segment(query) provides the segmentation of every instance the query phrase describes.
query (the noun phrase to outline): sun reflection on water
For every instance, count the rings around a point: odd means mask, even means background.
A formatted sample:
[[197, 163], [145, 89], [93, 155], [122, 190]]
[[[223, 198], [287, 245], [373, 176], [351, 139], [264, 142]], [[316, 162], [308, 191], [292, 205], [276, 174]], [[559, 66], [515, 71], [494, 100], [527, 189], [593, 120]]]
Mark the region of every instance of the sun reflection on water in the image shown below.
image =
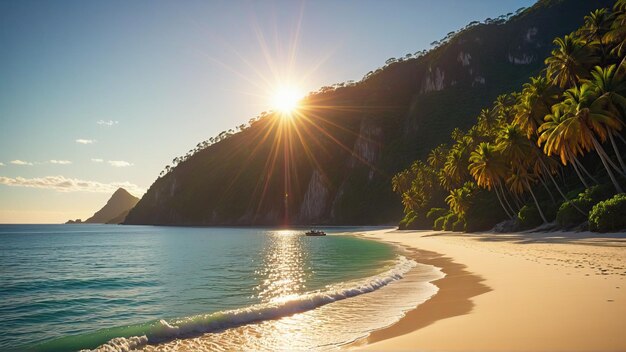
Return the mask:
[[306, 290], [306, 282], [311, 273], [308, 264], [307, 251], [303, 248], [303, 244], [299, 237], [299, 233], [291, 230], [282, 230], [273, 232], [268, 238], [269, 245], [265, 247], [262, 257], [263, 261], [262, 267], [254, 273], [259, 283], [254, 289], [258, 292], [257, 297], [263, 302], [282, 302], [296, 297]]

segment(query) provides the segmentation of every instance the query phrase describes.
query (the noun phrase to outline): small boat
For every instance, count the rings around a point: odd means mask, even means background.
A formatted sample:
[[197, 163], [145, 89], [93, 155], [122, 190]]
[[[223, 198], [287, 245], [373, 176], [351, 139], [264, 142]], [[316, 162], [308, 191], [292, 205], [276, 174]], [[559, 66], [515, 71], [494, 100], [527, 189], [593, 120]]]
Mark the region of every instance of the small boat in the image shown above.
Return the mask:
[[318, 230], [310, 230], [305, 233], [306, 236], [326, 236], [326, 233], [324, 231]]

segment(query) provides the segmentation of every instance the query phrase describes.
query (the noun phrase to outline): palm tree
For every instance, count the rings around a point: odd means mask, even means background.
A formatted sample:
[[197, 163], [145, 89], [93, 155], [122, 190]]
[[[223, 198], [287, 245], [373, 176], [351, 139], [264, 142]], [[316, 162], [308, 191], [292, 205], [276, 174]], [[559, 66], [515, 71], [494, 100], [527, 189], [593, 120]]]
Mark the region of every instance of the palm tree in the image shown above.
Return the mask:
[[525, 136], [517, 125], [511, 124], [504, 127], [496, 139], [496, 144], [497, 148], [502, 154], [506, 160], [510, 161], [513, 166], [521, 166], [529, 164], [528, 156], [531, 156], [531, 148], [529, 139]]
[[531, 82], [524, 84], [522, 92], [519, 96], [517, 104], [515, 106], [515, 116], [513, 123], [519, 127], [526, 134], [529, 139], [537, 133], [537, 129], [543, 122], [544, 117], [551, 113], [551, 106], [558, 102], [558, 98], [561, 92], [559, 88], [551, 84], [545, 76], [541, 75], [536, 77], [531, 77]]
[[478, 116], [477, 121], [477, 125], [480, 130], [484, 132], [490, 131], [493, 128], [498, 124], [498, 114], [494, 113], [489, 109], [482, 109]]
[[448, 181], [449, 185], [452, 189], [456, 186], [461, 184], [463, 179], [464, 171], [467, 170], [466, 157], [462, 148], [457, 144], [452, 148], [448, 154], [447, 158], [442, 171]]
[[562, 124], [567, 127], [570, 132], [565, 138], [569, 139], [569, 145], [577, 145], [580, 150], [595, 150], [599, 157], [616, 189], [619, 193], [623, 192], [610, 167], [612, 167], [621, 174], [621, 172], [608, 156], [601, 144], [606, 139], [608, 135], [620, 130], [622, 126], [622, 122], [607, 114], [602, 108], [593, 91], [589, 89], [589, 85], [584, 84], [580, 89], [576, 87], [570, 89], [564, 93], [565, 100], [559, 105], [563, 110], [565, 119]]
[[622, 123], [615, 124], [616, 127], [607, 132], [608, 136], [623, 172], [626, 173], [626, 165], [615, 142], [614, 135], [621, 136], [618, 132], [622, 129], [624, 116], [626, 111], [626, 98], [623, 93], [626, 93], [626, 81], [616, 76], [616, 66], [612, 65], [604, 69], [596, 66], [591, 73], [592, 79], [586, 82], [598, 98], [593, 104], [599, 104], [606, 114], [612, 116], [613, 119]]
[[500, 203], [506, 214], [512, 219], [514, 218], [509, 209], [503, 203], [504, 192], [501, 196], [498, 192], [498, 186], [501, 190], [501, 182], [506, 173], [507, 167], [500, 154], [493, 144], [485, 142], [479, 144], [476, 150], [471, 153], [470, 159], [469, 171], [475, 180], [478, 186], [491, 190], [493, 188]]
[[582, 148], [575, 142], [578, 135], [578, 125], [569, 120], [563, 112], [560, 105], [555, 105], [552, 109], [552, 113], [545, 116], [545, 121], [538, 129], [539, 137], [537, 143], [538, 147], [543, 145], [544, 152], [548, 157], [554, 154], [558, 155], [563, 165], [571, 164], [585, 188], [589, 188], [589, 185], [581, 173], [579, 167], [583, 168], [577, 157], [578, 154], [583, 154]]
[[548, 222], [544, 214], [532, 189], [531, 184], [535, 179], [535, 178], [532, 174], [528, 173], [526, 169], [522, 168], [515, 168], [512, 173], [507, 180], [507, 184], [508, 184], [511, 191], [516, 194], [521, 194], [527, 191], [531, 194], [537, 209], [544, 223]]
[[592, 12], [588, 15], [584, 17], [585, 22], [583, 26], [580, 30], [580, 34], [589, 44], [598, 46], [602, 63], [606, 58], [606, 50], [604, 40], [604, 36], [610, 29], [611, 24], [610, 20], [610, 16], [606, 9], [598, 9]]
[[463, 186], [455, 189], [451, 190], [449, 195], [445, 199], [450, 208], [450, 210], [460, 218], [464, 219], [467, 211], [471, 205], [471, 199], [472, 193], [475, 187], [475, 184], [471, 182], [466, 182]]
[[433, 149], [431, 151], [428, 155], [427, 160], [428, 164], [435, 170], [439, 170], [443, 168], [445, 164], [448, 152], [448, 148], [445, 144], [441, 144]]
[[613, 21], [609, 30], [604, 34], [603, 39], [605, 42], [613, 46], [611, 53], [617, 57], [622, 59], [619, 65], [618, 65], [620, 69], [626, 69], [626, 55], [624, 55], [626, 51], [626, 0], [618, 0], [613, 7]]
[[551, 52], [551, 56], [545, 60], [547, 67], [547, 77], [556, 85], [565, 88], [574, 86], [579, 79], [587, 77], [588, 71], [587, 67], [594, 59], [587, 47], [584, 46], [579, 39], [567, 34], [564, 38], [557, 38], [552, 42], [558, 47]]

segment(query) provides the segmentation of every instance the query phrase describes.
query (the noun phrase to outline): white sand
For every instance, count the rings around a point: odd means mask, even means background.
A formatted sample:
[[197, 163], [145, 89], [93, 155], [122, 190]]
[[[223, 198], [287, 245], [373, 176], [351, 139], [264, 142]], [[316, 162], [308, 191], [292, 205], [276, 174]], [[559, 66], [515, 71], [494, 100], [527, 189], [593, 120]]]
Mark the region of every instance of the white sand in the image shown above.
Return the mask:
[[552, 233], [536, 234], [466, 234], [425, 231], [382, 231], [365, 234], [369, 237], [400, 243], [406, 246], [434, 252], [423, 254], [424, 259], [442, 267], [450, 275], [436, 283], [440, 288], [439, 294], [410, 313], [396, 325], [372, 334], [367, 340], [350, 348], [373, 350], [482, 351], [626, 351], [626, 234], [613, 235]]

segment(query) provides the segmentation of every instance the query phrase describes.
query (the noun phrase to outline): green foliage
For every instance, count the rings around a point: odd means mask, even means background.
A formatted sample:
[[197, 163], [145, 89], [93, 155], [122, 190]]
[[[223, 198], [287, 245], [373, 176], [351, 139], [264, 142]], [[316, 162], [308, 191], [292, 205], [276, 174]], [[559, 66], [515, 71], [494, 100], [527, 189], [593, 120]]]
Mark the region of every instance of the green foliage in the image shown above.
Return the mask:
[[465, 217], [466, 225], [465, 231], [470, 232], [485, 231], [490, 229], [505, 218], [505, 214], [502, 209], [498, 204], [497, 198], [494, 192], [490, 192], [484, 189], [477, 189], [477, 190], [473, 198], [472, 205], [468, 210]]
[[406, 214], [405, 214], [404, 218], [400, 221], [399, 225], [399, 229], [402, 230], [410, 229], [412, 224], [414, 223], [417, 218], [417, 215], [413, 212], [412, 211]]
[[442, 230], [449, 231], [453, 231], [453, 225], [458, 219], [457, 215], [453, 213], [450, 213], [444, 217], [444, 220], [442, 226]]
[[448, 214], [449, 212], [449, 210], [442, 208], [433, 208], [429, 210], [426, 216], [429, 219], [433, 220], [433, 221]]
[[604, 232], [626, 229], [626, 194], [622, 193], [616, 195], [608, 200], [602, 201], [593, 206], [593, 207], [589, 214], [589, 226], [591, 231]]
[[454, 222], [452, 227], [453, 231], [460, 231], [458, 232], [466, 231], [466, 222], [464, 218], [460, 217], [459, 217], [457, 221]]
[[532, 205], [524, 205], [520, 210], [518, 214], [518, 222], [520, 229], [524, 230], [536, 227], [542, 224], [543, 220], [542, 220], [538, 211], [536, 207]]
[[599, 202], [608, 198], [612, 195], [610, 186], [606, 185], [596, 185], [578, 194], [578, 196], [568, 201], [563, 202], [557, 213], [556, 220], [559, 225], [565, 227], [570, 227], [578, 225], [588, 220], [588, 214], [592, 207]]
[[[615, 143], [626, 119], [626, 75], [624, 71], [626, 38], [626, 7], [622, 0], [610, 9], [600, 9], [585, 17], [584, 25], [577, 30], [553, 40], [554, 48], [545, 62], [545, 70], [524, 84], [521, 91], [497, 96], [491, 107], [481, 109], [473, 126], [459, 124], [451, 132], [452, 143], [439, 146], [430, 152], [427, 160], [433, 172], [437, 173], [440, 186], [448, 192], [445, 199], [452, 213], [459, 219], [464, 219], [466, 231], [486, 229], [504, 218], [517, 219], [521, 228], [530, 228], [555, 219], [562, 226], [575, 226], [587, 220], [588, 212], [594, 204], [612, 195], [614, 191], [623, 192], [620, 175], [626, 167], [621, 157], [623, 145]], [[589, 180], [606, 186], [594, 186], [562, 203], [557, 210], [555, 195], [568, 192], [567, 187], [557, 181], [559, 175], [565, 179], [574, 172], [586, 188]], [[477, 196], [476, 187], [481, 187], [496, 197]], [[547, 10], [557, 4], [546, 0], [537, 9]], [[442, 229], [451, 229], [449, 214], [440, 224]], [[428, 94], [424, 99], [437, 99], [443, 91]], [[425, 192], [419, 184], [412, 192], [419, 194]], [[501, 67], [496, 63], [490, 69], [491, 73], [497, 72]], [[494, 212], [494, 204], [498, 204], [503, 212]], [[523, 205], [517, 215], [513, 208], [518, 206]], [[596, 6], [613, 5], [596, 2]], [[524, 18], [529, 14], [521, 14], [519, 18]]]
[[444, 223], [446, 220], [449, 214], [450, 215], [449, 213], [445, 215], [440, 217], [439, 217], [434, 221], [433, 230], [443, 230]]

